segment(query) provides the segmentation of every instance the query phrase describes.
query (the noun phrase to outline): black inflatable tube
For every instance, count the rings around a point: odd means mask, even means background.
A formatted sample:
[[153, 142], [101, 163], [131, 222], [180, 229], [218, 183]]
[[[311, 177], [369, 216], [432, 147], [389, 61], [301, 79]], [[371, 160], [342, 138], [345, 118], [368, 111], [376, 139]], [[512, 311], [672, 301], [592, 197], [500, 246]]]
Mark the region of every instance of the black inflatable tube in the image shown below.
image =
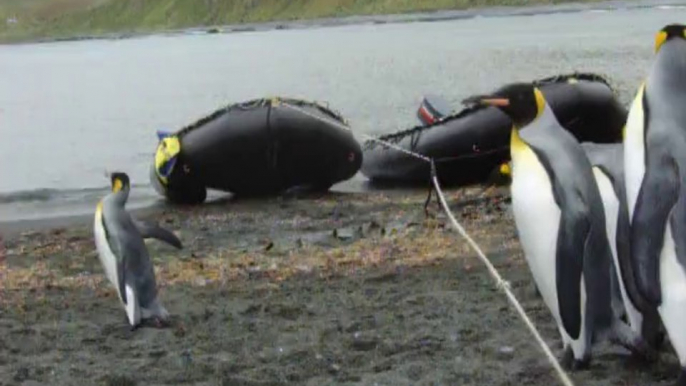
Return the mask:
[[154, 163], [151, 169], [151, 179], [157, 191], [171, 201], [182, 203], [199, 203], [205, 201], [207, 188], [243, 195], [264, 195], [277, 194], [293, 187], [305, 186], [324, 191], [335, 183], [352, 178], [358, 171], [362, 162], [361, 146], [347, 128], [345, 120], [338, 114], [320, 104], [287, 98], [274, 98], [252, 100], [222, 108], [173, 134], [179, 138], [181, 151], [166, 185], [156, 173]]
[[[438, 177], [442, 184], [457, 185], [484, 182], [499, 165], [509, 160], [509, 141], [512, 124], [509, 118], [495, 107], [471, 107], [440, 119], [432, 124], [419, 126], [406, 130], [378, 137], [410, 151], [434, 158]], [[619, 142], [627, 114], [626, 108], [620, 104], [608, 82], [599, 75], [575, 73], [533, 81], [542, 91], [561, 124], [580, 141], [603, 143]], [[397, 185], [412, 184], [427, 184], [430, 180], [430, 165], [426, 162], [368, 139], [363, 146], [363, 163], [360, 170], [372, 183]]]

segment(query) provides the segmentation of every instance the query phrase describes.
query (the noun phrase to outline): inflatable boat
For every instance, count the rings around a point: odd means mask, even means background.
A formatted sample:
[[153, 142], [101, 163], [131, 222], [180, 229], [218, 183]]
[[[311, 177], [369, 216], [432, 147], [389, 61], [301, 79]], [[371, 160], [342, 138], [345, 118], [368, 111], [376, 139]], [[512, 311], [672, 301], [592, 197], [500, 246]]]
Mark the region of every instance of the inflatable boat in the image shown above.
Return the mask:
[[177, 203], [192, 204], [205, 202], [207, 188], [241, 195], [264, 195], [277, 194], [294, 187], [305, 187], [318, 190], [328, 190], [331, 185], [353, 177], [359, 170], [362, 160], [361, 146], [353, 136], [344, 118], [339, 114], [320, 104], [289, 98], [264, 98], [226, 106], [174, 133], [158, 132], [159, 141], [151, 167], [150, 177], [155, 190], [171, 201]]
[[[438, 177], [442, 184], [457, 185], [484, 182], [504, 163], [509, 160], [509, 142], [512, 123], [506, 115], [495, 107], [474, 106], [450, 113], [446, 104], [435, 96], [423, 100], [416, 114], [423, 124], [409, 129], [377, 137], [380, 140], [434, 159]], [[609, 83], [603, 77], [594, 74], [574, 73], [537, 80], [533, 82], [541, 89], [561, 124], [580, 141], [600, 143], [612, 143], [621, 141], [621, 133], [628, 113], [625, 107], [621, 105]], [[363, 163], [360, 170], [372, 183], [395, 184], [407, 184], [428, 183], [430, 179], [430, 167], [428, 163], [374, 140], [367, 140], [363, 145]]]

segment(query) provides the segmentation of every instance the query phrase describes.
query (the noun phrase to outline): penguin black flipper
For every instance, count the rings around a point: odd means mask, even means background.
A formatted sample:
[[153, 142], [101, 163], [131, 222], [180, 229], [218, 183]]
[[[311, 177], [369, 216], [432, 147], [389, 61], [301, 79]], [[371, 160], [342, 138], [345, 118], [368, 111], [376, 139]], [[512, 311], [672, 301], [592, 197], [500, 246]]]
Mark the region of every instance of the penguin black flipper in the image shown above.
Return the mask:
[[590, 229], [590, 225], [585, 213], [574, 209], [573, 201], [579, 197], [569, 197], [567, 190], [563, 189], [557, 176], [553, 169], [548, 155], [536, 146], [529, 144], [530, 148], [534, 152], [550, 178], [554, 200], [560, 209], [560, 225], [558, 229], [558, 237], [556, 253], [556, 285], [559, 311], [564, 328], [572, 339], [576, 339], [580, 336], [582, 319], [581, 310], [581, 277], [583, 272], [585, 252], [588, 248]]
[[638, 193], [631, 223], [631, 245], [630, 249], [631, 261], [636, 278], [637, 289], [646, 300], [654, 306], [661, 304], [661, 296], [659, 270], [660, 254], [663, 243], [667, 219], [678, 200], [679, 184], [678, 175], [675, 162], [671, 158], [660, 157], [649, 162]]
[[118, 256], [117, 264], [117, 268], [118, 280], [119, 288], [118, 289], [120, 293], [122, 299], [124, 303], [128, 305], [126, 292], [125, 287], [126, 289], [126, 258]]
[[[602, 144], [585, 141], [582, 145], [593, 165], [599, 169], [611, 182], [619, 203], [618, 216], [616, 222], [616, 235], [615, 240], [609, 240], [615, 243], [620, 275], [620, 279], [624, 286], [627, 295], [632, 304], [642, 313], [646, 314], [656, 312], [655, 308], [649, 305], [638, 290], [633, 267], [630, 258], [630, 224], [624, 175], [624, 147], [623, 143]], [[616, 277], [614, 268], [612, 278]], [[613, 219], [606, 219], [607, 222]]]
[[635, 268], [631, 258], [630, 246], [631, 244], [631, 228], [629, 220], [629, 215], [627, 207], [626, 197], [624, 194], [620, 200], [620, 207], [618, 213], [618, 222], [616, 234], [617, 244], [617, 252], [621, 275], [621, 279], [624, 285], [626, 293], [629, 299], [633, 304], [644, 316], [656, 312], [656, 308], [644, 297], [643, 292], [639, 290]]
[[582, 316], [581, 303], [581, 280], [585, 258], [590, 247], [590, 224], [581, 213], [575, 213], [571, 211], [563, 210], [561, 215], [556, 254], [556, 278], [559, 310], [564, 328], [572, 339], [578, 339], [581, 331]]
[[135, 219], [133, 219], [135, 225], [138, 230], [143, 238], [153, 238], [166, 243], [178, 249], [182, 249], [183, 247], [182, 243], [178, 237], [172, 232], [152, 222]]

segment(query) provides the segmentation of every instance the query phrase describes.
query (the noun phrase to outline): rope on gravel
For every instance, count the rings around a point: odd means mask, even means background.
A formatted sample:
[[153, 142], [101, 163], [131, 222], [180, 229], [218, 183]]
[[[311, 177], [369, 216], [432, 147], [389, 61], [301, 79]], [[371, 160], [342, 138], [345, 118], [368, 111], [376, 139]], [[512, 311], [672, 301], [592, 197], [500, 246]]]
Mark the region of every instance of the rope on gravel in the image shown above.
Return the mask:
[[[480, 259], [485, 264], [493, 278], [495, 279], [497, 287], [503, 290], [511, 304], [513, 305], [521, 318], [534, 336], [552, 366], [553, 366], [563, 385], [568, 386], [574, 386], [574, 384], [548, 346], [540, 335], [537, 329], [526, 313], [521, 304], [511, 290], [509, 282], [503, 280], [497, 270], [486, 256], [479, 246], [469, 235], [456, 219], [448, 205], [438, 180], [435, 164], [432, 158], [408, 150], [389, 142], [368, 135], [362, 134], [366, 139], [377, 142], [385, 146], [389, 147], [413, 157], [429, 163], [431, 167], [431, 179], [442, 207], [455, 229], [461, 236], [465, 238]], [[287, 104], [281, 105], [296, 110], [315, 119], [321, 120], [325, 120], [331, 124], [348, 131], [352, 131], [349, 127], [338, 122], [314, 115], [298, 107]]]

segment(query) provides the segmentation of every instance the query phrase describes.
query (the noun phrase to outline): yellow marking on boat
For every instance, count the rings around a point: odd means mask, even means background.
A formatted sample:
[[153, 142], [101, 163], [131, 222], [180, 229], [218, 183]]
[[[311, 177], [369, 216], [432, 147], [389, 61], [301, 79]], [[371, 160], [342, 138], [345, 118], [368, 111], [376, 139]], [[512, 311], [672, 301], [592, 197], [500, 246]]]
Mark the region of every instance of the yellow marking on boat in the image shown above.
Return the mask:
[[168, 178], [160, 174], [160, 169], [168, 162], [174, 157], [180, 153], [180, 142], [177, 136], [169, 136], [162, 139], [158, 145], [155, 155], [155, 167], [156, 173], [160, 179], [164, 184], [168, 184]]

